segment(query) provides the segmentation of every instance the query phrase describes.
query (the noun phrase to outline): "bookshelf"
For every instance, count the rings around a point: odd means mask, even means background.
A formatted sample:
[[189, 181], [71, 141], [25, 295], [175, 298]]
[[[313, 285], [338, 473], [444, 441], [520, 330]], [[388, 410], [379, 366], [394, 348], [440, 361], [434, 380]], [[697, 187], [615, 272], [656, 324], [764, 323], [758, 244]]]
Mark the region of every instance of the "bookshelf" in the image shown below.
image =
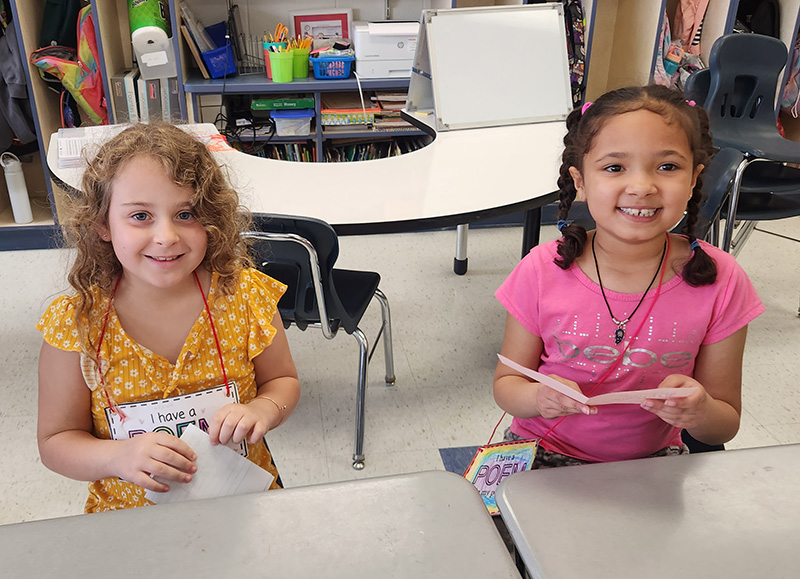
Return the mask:
[[[358, 92], [357, 80], [353, 77], [347, 79], [325, 80], [317, 80], [311, 76], [305, 79], [297, 79], [289, 83], [274, 83], [263, 75], [244, 75], [226, 79], [204, 79], [197, 71], [193, 71], [184, 84], [191, 110], [190, 122], [212, 122], [213, 120], [201, 116], [201, 110], [206, 108], [203, 101], [204, 97], [212, 97], [212, 110], [220, 110], [219, 97], [236, 95], [249, 96], [276, 96], [294, 94], [313, 97], [315, 116], [310, 135], [302, 137], [273, 137], [269, 142], [279, 144], [296, 143], [314, 147], [317, 161], [326, 160], [326, 150], [341, 140], [384, 140], [393, 138], [411, 136], [420, 137], [426, 135], [421, 131], [389, 131], [369, 130], [363, 127], [354, 127], [349, 130], [338, 127], [329, 130], [318, 122], [321, 117], [322, 97], [325, 92]], [[409, 83], [409, 78], [386, 78], [382, 79], [361, 79], [361, 87], [364, 92], [391, 90], [407, 90]]]

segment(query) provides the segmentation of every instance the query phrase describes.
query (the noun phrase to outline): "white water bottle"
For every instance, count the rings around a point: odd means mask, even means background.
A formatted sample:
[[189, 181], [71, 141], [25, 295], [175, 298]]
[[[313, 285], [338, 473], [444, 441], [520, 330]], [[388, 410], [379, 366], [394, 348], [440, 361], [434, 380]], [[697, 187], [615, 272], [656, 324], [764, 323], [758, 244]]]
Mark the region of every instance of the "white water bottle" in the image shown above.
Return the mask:
[[13, 154], [5, 151], [0, 157], [0, 164], [4, 169], [8, 192], [15, 223], [22, 224], [33, 222], [33, 218], [27, 189], [21, 164], [18, 158]]

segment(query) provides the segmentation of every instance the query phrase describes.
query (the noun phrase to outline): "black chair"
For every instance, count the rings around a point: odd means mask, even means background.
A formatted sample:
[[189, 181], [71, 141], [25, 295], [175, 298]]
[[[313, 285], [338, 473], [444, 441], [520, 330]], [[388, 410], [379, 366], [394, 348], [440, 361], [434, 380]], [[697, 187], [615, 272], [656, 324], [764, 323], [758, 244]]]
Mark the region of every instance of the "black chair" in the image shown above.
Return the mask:
[[[696, 72], [689, 77], [684, 88], [685, 96], [702, 104], [708, 113], [715, 145], [737, 149], [745, 154], [736, 172], [728, 206], [724, 233], [721, 248], [736, 255], [752, 232], [757, 221], [786, 218], [800, 215], [800, 170], [782, 163], [800, 163], [800, 143], [786, 139], [778, 132], [774, 104], [782, 71], [787, 61], [787, 49], [779, 39], [756, 34], [730, 34], [717, 39], [710, 53], [708, 68]], [[737, 220], [744, 222], [734, 240], [733, 235]]]
[[[288, 328], [292, 323], [303, 331], [309, 326], [320, 327], [326, 339], [333, 339], [340, 328], [354, 336], [359, 345], [359, 365], [356, 397], [355, 438], [353, 468], [360, 470], [364, 468], [364, 426], [368, 363], [379, 340], [383, 336], [387, 386], [395, 383], [389, 303], [379, 287], [380, 275], [376, 272], [333, 269], [338, 255], [338, 237], [329, 224], [313, 218], [278, 215], [260, 215], [254, 217], [254, 231], [241, 234], [252, 240], [252, 250], [261, 271], [286, 284], [288, 288], [278, 305], [284, 324]], [[381, 308], [382, 324], [371, 352], [365, 334], [358, 326], [366, 310], [373, 298], [377, 298]]]

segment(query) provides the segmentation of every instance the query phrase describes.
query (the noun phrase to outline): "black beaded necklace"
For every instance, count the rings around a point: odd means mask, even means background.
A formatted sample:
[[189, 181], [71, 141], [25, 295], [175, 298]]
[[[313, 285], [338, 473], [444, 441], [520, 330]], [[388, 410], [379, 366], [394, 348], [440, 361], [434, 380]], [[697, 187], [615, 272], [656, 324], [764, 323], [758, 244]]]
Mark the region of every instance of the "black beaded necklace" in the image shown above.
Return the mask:
[[630, 320], [642, 304], [647, 294], [653, 285], [661, 269], [667, 250], [667, 240], [665, 240], [664, 246], [658, 267], [650, 283], [635, 308], [628, 317], [621, 321], [617, 320], [614, 316], [606, 296], [600, 275], [598, 263], [595, 250], [595, 239], [596, 235], [592, 235], [592, 252], [598, 280], [603, 298], [612, 320], [617, 326], [614, 335], [615, 345], [619, 345], [623, 340], [625, 336], [625, 326]]

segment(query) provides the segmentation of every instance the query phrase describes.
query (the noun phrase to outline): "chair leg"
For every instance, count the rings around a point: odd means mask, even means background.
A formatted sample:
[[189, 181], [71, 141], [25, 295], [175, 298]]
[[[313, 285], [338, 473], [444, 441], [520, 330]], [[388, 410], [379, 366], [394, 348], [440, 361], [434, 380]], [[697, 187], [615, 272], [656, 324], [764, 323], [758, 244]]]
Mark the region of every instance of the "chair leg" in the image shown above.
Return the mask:
[[756, 221], [743, 221], [739, 230], [731, 243], [730, 253], [737, 257], [744, 244], [751, 235], [755, 228], [758, 222]]
[[394, 385], [396, 378], [394, 370], [393, 351], [393, 345], [391, 323], [391, 315], [388, 300], [385, 295], [380, 289], [376, 289], [375, 296], [378, 300], [381, 306], [382, 322], [382, 334], [384, 349], [386, 376], [385, 374], [385, 381], [387, 386]]
[[457, 225], [457, 237], [456, 254], [454, 260], [454, 272], [458, 275], [462, 275], [466, 274], [468, 267], [467, 247], [468, 235], [468, 224]]
[[365, 404], [367, 380], [368, 358], [368, 341], [362, 330], [358, 328], [352, 334], [358, 342], [360, 351], [359, 358], [359, 370], [356, 401], [355, 442], [353, 458], [353, 468], [361, 471], [364, 467], [364, 455], [363, 451], [364, 439]]
[[723, 237], [721, 249], [726, 252], [730, 252], [733, 238], [733, 232], [735, 224], [735, 220], [743, 174], [748, 165], [754, 160], [745, 156], [737, 168], [728, 202], [729, 206]]

